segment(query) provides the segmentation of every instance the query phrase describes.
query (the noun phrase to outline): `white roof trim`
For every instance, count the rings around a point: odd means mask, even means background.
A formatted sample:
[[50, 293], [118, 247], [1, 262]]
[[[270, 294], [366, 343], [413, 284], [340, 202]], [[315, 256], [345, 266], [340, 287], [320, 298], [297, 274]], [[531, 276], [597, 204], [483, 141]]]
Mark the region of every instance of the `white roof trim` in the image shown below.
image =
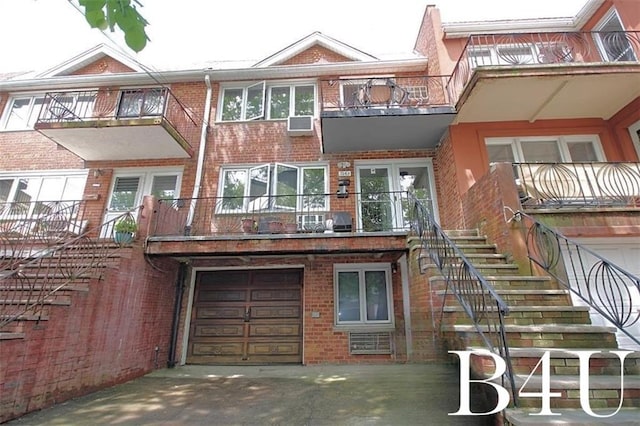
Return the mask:
[[279, 64], [289, 59], [315, 45], [320, 45], [340, 55], [356, 61], [369, 61], [379, 59], [353, 47], [325, 35], [319, 32], [315, 32], [268, 57], [254, 64], [254, 67], [265, 67]]
[[606, 0], [586, 0], [586, 3], [574, 17], [544, 18], [530, 19], [507, 20], [442, 23], [442, 27], [445, 33], [445, 38], [460, 38], [478, 34], [495, 33], [547, 32], [571, 32], [581, 30], [586, 22], [604, 2]]
[[58, 65], [39, 74], [35, 77], [42, 78], [52, 77], [68, 75], [106, 56], [110, 57], [136, 71], [143, 72], [144, 70], [137, 62], [136, 60], [106, 44], [100, 44]]
[[401, 72], [426, 72], [427, 58], [419, 58], [399, 60], [335, 63], [264, 67], [258, 68], [218, 69], [206, 69], [145, 73], [135, 73], [61, 76], [20, 80], [0, 81], [0, 91], [24, 91], [76, 89], [109, 85], [132, 85], [189, 82], [199, 81], [209, 74], [212, 82], [273, 79], [300, 78], [322, 78], [323, 76], [377, 74], [385, 74]]

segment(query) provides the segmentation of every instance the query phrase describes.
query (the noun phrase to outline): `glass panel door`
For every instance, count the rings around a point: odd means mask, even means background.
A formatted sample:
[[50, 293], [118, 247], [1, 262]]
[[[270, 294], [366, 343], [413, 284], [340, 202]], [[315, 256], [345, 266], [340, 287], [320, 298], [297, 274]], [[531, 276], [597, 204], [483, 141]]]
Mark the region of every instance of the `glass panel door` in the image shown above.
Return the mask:
[[383, 166], [362, 166], [358, 168], [359, 192], [359, 228], [366, 232], [388, 231], [392, 230], [394, 221], [393, 207], [390, 190], [391, 186], [390, 177], [390, 168]]

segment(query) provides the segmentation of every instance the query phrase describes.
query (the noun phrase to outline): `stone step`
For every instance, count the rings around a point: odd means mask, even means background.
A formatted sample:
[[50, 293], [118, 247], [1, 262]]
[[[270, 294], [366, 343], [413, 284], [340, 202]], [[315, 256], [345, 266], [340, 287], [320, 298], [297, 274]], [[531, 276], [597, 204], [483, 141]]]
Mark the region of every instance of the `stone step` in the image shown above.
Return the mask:
[[[518, 265], [510, 263], [488, 263], [490, 264], [474, 263], [472, 262], [474, 267], [477, 269], [480, 274], [485, 275], [518, 275]], [[435, 272], [439, 270], [434, 263], [424, 263], [422, 266], [422, 272], [425, 272], [428, 268]], [[456, 268], [460, 268], [460, 263], [451, 263], [449, 266]]]
[[[547, 352], [550, 354], [550, 359], [551, 373], [561, 375], [579, 375], [579, 360], [578, 356], [575, 352], [584, 351], [584, 348], [510, 348], [509, 352], [515, 372], [521, 374], [526, 374], [531, 373], [536, 366], [541, 357]], [[589, 369], [589, 375], [614, 375], [619, 374], [620, 368], [619, 357], [609, 350], [595, 352], [590, 356]], [[624, 370], [625, 374], [636, 375], [640, 375], [640, 352], [636, 351], [629, 354], [625, 357]]]
[[[466, 243], [460, 243], [457, 241], [455, 241], [456, 246], [464, 253], [497, 253], [497, 246], [494, 244], [490, 244], [479, 241], [477, 241]], [[446, 247], [446, 245], [436, 245], [431, 247]], [[425, 251], [427, 248], [425, 246]]]
[[[464, 253], [464, 255], [470, 263], [471, 262], [475, 267], [477, 263], [481, 265], [488, 264], [492, 265], [496, 263], [505, 263], [507, 259], [506, 255], [499, 253]], [[460, 256], [454, 256], [446, 257], [444, 259], [453, 263], [457, 263], [458, 259], [460, 259]], [[423, 253], [422, 256], [424, 258], [428, 258], [427, 254]]]
[[[569, 290], [553, 289], [546, 290], [542, 289], [530, 290], [511, 290], [495, 289], [495, 292], [510, 306], [570, 306]], [[448, 293], [446, 303], [449, 305], [454, 305], [459, 303], [453, 294]], [[436, 290], [436, 294], [443, 298], [445, 293], [444, 289]]]
[[[482, 275], [489, 284], [495, 289], [515, 290], [518, 289], [559, 289], [558, 283], [550, 277], [538, 276], [506, 275]], [[433, 275], [428, 278], [430, 282], [443, 281], [445, 276], [440, 275]]]
[[0, 305], [12, 306], [11, 305], [23, 306], [31, 304], [44, 305], [48, 305], [71, 306], [71, 301], [70, 296], [64, 295], [54, 295], [46, 298], [42, 301], [31, 299], [0, 299]]
[[[67, 284], [63, 288], [57, 291], [76, 291], [85, 292], [89, 291], [89, 285], [85, 282], [78, 282], [74, 281]], [[47, 291], [51, 290], [52, 285], [35, 282], [35, 283], [30, 284], [28, 289], [23, 289], [23, 291]], [[15, 285], [9, 284], [0, 279], [0, 291], [20, 291], [15, 289]]]
[[[451, 238], [467, 236], [474, 237], [483, 238], [487, 239], [486, 238], [485, 236], [478, 236], [478, 230], [476, 229], [446, 229], [442, 231], [447, 235], [447, 236]], [[429, 229], [424, 233], [430, 233]]]
[[[572, 306], [510, 306], [508, 315], [504, 318], [505, 324], [516, 325], [522, 325], [563, 324], [590, 324], [589, 308], [585, 306], [576, 307]], [[444, 311], [449, 318], [447, 320], [455, 321], [456, 324], [469, 324], [471, 320], [460, 305], [444, 306]], [[496, 307], [488, 307], [487, 312], [496, 312]]]
[[[506, 408], [504, 418], [504, 426], [546, 426], [555, 424], [559, 425], [568, 426], [600, 425], [605, 426], [609, 425], [614, 426], [638, 426], [640, 423], [640, 408], [623, 408], [612, 417], [593, 417], [580, 408], [555, 408], [552, 412], [558, 414], [554, 416], [546, 416], [530, 415], [541, 411], [538, 409], [512, 408]], [[614, 409], [603, 409], [591, 408], [595, 415], [606, 416], [616, 411]]]
[[[618, 406], [622, 397], [622, 407], [640, 407], [640, 375], [624, 375], [624, 389], [621, 396], [621, 380], [619, 374], [615, 375], [594, 375], [589, 378], [589, 399], [590, 407], [597, 408], [613, 408], [612, 413]], [[550, 375], [550, 390], [561, 395], [550, 399], [550, 406], [560, 408], [581, 408], [580, 399], [580, 377], [576, 375]], [[540, 375], [518, 374], [514, 376], [516, 389], [526, 392], [540, 392], [544, 378]], [[540, 407], [541, 401], [540, 397], [519, 397], [518, 402], [518, 408], [535, 408]], [[640, 417], [636, 420], [640, 423]]]
[[[590, 349], [597, 348], [601, 349], [610, 348], [617, 348], [617, 342], [615, 334], [616, 328], [588, 325], [560, 325], [552, 324], [550, 325], [522, 326], [514, 325], [505, 325], [505, 330], [509, 347], [539, 347], [577, 348]], [[450, 325], [444, 324], [441, 329], [451, 339], [462, 339], [466, 346], [477, 346], [482, 344], [482, 339], [473, 325], [460, 325], [456, 324]], [[489, 329], [485, 326], [479, 326], [483, 333], [489, 333]]]
[[24, 339], [25, 337], [25, 333], [4, 332], [0, 332], [0, 340], [5, 340]]

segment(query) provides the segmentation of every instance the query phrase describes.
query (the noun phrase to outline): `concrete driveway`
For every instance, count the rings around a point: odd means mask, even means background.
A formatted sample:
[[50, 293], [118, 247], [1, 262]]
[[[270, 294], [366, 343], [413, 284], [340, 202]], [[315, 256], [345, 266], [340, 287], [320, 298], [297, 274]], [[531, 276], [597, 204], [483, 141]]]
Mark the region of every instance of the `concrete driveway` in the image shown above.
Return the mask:
[[391, 365], [252, 366], [248, 367], [186, 366], [157, 371], [131, 382], [100, 391], [12, 421], [8, 425], [297, 425], [488, 425], [494, 422], [482, 417], [453, 417], [446, 414], [458, 410], [458, 374], [456, 366], [444, 364], [398, 364]]

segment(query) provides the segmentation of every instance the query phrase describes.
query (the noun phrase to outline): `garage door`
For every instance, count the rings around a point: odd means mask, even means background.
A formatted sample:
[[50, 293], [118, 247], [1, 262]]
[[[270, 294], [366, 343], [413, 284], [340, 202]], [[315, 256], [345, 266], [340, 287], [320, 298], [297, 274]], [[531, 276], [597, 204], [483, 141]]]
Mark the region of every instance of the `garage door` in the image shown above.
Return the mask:
[[252, 270], [250, 271], [214, 271], [198, 272], [196, 278], [195, 296], [193, 305], [187, 359], [188, 364], [247, 364], [302, 363], [302, 307], [301, 302], [302, 270]]
[[[619, 267], [636, 276], [640, 276], [640, 238], [574, 238], [573, 240], [596, 253]], [[620, 347], [625, 349], [640, 350], [640, 346], [636, 344], [626, 335], [618, 331], [617, 336], [618, 343]], [[640, 296], [637, 290], [631, 288], [631, 283], [629, 283], [629, 293], [632, 297], [632, 310], [636, 316], [640, 309]], [[592, 324], [610, 326], [612, 325], [594, 310], [590, 312]], [[595, 264], [598, 260], [584, 253], [582, 259], [586, 266], [584, 270], [589, 271], [591, 266]], [[635, 336], [640, 336], [640, 320], [629, 328], [628, 331]], [[586, 305], [583, 301], [576, 296], [572, 294], [574, 305]], [[569, 269], [568, 274], [570, 277], [575, 276], [574, 272]], [[586, 293], [586, 288], [582, 281], [580, 284]], [[568, 253], [563, 253], [566, 259]]]

